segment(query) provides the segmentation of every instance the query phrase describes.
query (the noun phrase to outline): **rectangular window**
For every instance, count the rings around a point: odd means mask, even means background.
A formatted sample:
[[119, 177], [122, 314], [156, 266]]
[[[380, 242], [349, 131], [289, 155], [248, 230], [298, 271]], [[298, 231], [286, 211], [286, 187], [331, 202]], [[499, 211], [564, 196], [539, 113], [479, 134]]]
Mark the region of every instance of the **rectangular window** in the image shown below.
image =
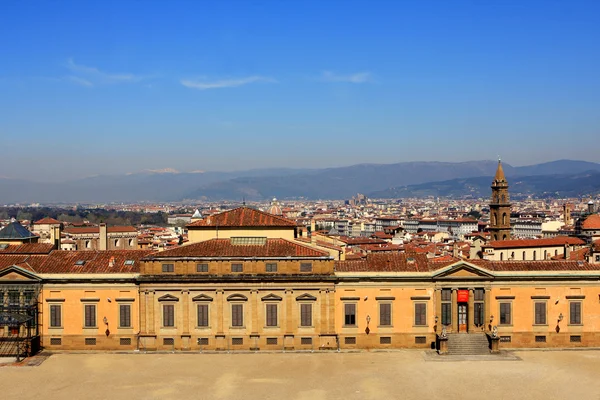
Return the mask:
[[356, 337], [345, 337], [344, 339], [344, 343], [347, 345], [355, 345], [356, 343]]
[[427, 304], [425, 303], [416, 303], [414, 304], [415, 316], [415, 326], [426, 326], [427, 324], [426, 311]]
[[444, 301], [451, 301], [452, 292], [451, 289], [442, 289], [441, 296], [441, 300]]
[[276, 338], [267, 338], [266, 340], [266, 344], [269, 345], [277, 345], [278, 343], [278, 339]]
[[198, 304], [197, 309], [197, 323], [199, 327], [208, 327], [209, 325], [208, 304]]
[[197, 272], [208, 272], [208, 264], [204, 263], [200, 264], [197, 264]]
[[119, 327], [124, 328], [130, 328], [131, 326], [131, 305], [127, 304], [121, 304], [119, 307]]
[[545, 336], [539, 335], [541, 336], [535, 336], [535, 342], [541, 343], [545, 343], [546, 341], [546, 336]]
[[243, 272], [243, 264], [239, 263], [233, 263], [235, 264], [231, 264], [231, 272], [237, 272], [235, 273]]
[[380, 337], [380, 344], [384, 344], [387, 345], [391, 344], [391, 337]]
[[546, 302], [535, 302], [534, 305], [534, 324], [539, 325], [545, 325], [546, 323]]
[[168, 272], [174, 272], [174, 264], [162, 264], [162, 271], [163, 273]]
[[131, 338], [120, 338], [120, 345], [126, 346], [131, 345]]
[[231, 307], [231, 325], [234, 327], [243, 327], [243, 304], [233, 304]]
[[266, 272], [277, 272], [277, 263], [266, 263]]
[[308, 327], [312, 326], [312, 304], [301, 304], [300, 308], [301, 312], [301, 326], [304, 327]]
[[266, 326], [271, 327], [275, 327], [278, 325], [277, 310], [277, 304], [267, 304], [266, 307]]
[[85, 345], [92, 345], [90, 346], [96, 345], [96, 338], [85, 338]]
[[451, 325], [452, 321], [452, 304], [450, 303], [442, 303], [442, 325], [448, 326]]
[[301, 263], [300, 268], [300, 272], [312, 272], [312, 263]]
[[89, 328], [95, 328], [96, 326], [96, 305], [92, 304], [86, 304], [84, 307], [84, 327]]
[[475, 302], [474, 305], [474, 325], [479, 327], [484, 325], [484, 303], [482, 302]]
[[209, 339], [207, 338], [198, 338], [197, 340], [197, 344], [201, 346], [207, 346], [209, 343]]
[[175, 308], [173, 304], [164, 304], [163, 307], [163, 326], [166, 327], [173, 327], [175, 326], [174, 319], [174, 308]]
[[569, 324], [575, 325], [579, 325], [582, 324], [581, 306], [581, 302], [577, 301], [572, 301], [574, 302], [570, 302], [570, 307]]
[[345, 316], [344, 321], [344, 325], [347, 326], [355, 326], [356, 324], [356, 305], [354, 304], [345, 304], [344, 307]]
[[474, 301], [484, 301], [484, 289], [475, 289], [474, 292]]
[[50, 327], [61, 327], [62, 325], [61, 310], [61, 305], [50, 305]]
[[301, 345], [312, 345], [312, 338], [310, 337], [302, 337], [301, 340]]
[[391, 318], [391, 304], [389, 303], [380, 303], [379, 305], [380, 319], [380, 323], [379, 321], [380, 326], [390, 326], [392, 325]]
[[502, 325], [509, 325], [512, 323], [511, 308], [511, 303], [500, 303], [500, 319], [499, 324]]
[[580, 343], [581, 341], [581, 336], [579, 335], [571, 335], [570, 338], [570, 342], [575, 343]]

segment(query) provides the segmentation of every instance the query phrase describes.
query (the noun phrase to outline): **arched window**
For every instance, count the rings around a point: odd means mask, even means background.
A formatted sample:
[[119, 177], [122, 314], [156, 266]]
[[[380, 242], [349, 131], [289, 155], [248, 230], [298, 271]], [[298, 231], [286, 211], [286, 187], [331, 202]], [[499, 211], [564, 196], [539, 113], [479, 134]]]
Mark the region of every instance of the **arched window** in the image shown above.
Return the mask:
[[547, 250], [544, 250], [544, 259], [547, 259]]
[[496, 225], [497, 221], [497, 217], [495, 213], [493, 214], [492, 215], [492, 225]]
[[522, 256], [522, 260], [526, 260], [526, 253], [527, 252], [523, 251]]
[[505, 213], [503, 213], [502, 218], [502, 224], [505, 225], [506, 225], [507, 214]]
[[515, 256], [515, 252], [513, 251], [511, 254], [511, 259], [514, 260]]
[[503, 261], [503, 253], [500, 253], [500, 261]]
[[501, 196], [502, 201], [503, 205], [506, 201], [506, 196], [504, 194]]
[[503, 240], [506, 240], [507, 239], [507, 235], [505, 233], [503, 236]]
[[533, 251], [533, 259], [535, 262], [536, 258], [536, 251]]
[[89, 248], [87, 249], [91, 248], [91, 241], [87, 240], [89, 241], [85, 241], [85, 248]]
[[555, 256], [559, 255], [558, 254], [558, 250], [555, 250]]

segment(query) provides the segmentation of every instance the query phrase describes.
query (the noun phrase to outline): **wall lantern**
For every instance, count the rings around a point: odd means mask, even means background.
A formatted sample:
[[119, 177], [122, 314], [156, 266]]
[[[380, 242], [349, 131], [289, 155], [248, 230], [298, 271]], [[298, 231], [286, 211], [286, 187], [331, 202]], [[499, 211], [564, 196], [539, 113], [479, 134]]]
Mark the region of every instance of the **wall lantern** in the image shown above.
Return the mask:
[[564, 317], [562, 313], [560, 313], [558, 317], [558, 321], [560, 322], [562, 321]]

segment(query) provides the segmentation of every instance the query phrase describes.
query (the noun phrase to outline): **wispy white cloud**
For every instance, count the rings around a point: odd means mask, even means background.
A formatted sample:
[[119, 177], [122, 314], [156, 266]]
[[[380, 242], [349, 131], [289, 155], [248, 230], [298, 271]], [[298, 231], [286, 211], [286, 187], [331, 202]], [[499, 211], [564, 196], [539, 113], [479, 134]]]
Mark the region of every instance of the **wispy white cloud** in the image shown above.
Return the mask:
[[210, 81], [204, 79], [200, 80], [181, 80], [180, 83], [184, 86], [190, 88], [201, 90], [215, 89], [222, 88], [229, 88], [242, 86], [254, 83], [276, 83], [276, 80], [268, 77], [258, 76], [250, 76], [248, 77], [230, 79]]
[[75, 76], [68, 76], [67, 79], [72, 82], [81, 86], [89, 87], [93, 87], [94, 86], [93, 83], [83, 78], [82, 78]]
[[323, 71], [321, 75], [321, 79], [328, 82], [342, 82], [358, 84], [371, 82], [373, 78], [371, 72], [361, 72], [350, 74], [345, 75], [341, 74], [337, 74], [331, 71]]
[[126, 73], [109, 73], [96, 68], [75, 63], [71, 57], [67, 62], [65, 66], [70, 70], [73, 75], [69, 76], [68, 79], [73, 82], [80, 85], [90, 87], [105, 84], [132, 83], [142, 81], [148, 77]]

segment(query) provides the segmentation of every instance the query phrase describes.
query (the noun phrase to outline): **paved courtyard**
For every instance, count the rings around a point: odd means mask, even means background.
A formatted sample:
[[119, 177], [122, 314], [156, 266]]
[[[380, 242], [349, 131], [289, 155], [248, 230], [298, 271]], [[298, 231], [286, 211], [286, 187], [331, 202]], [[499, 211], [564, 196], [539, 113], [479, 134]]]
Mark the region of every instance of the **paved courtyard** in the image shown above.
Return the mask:
[[0, 367], [0, 382], [2, 398], [37, 399], [254, 399], [315, 400], [324, 399], [454, 399], [600, 399], [600, 351], [535, 351], [514, 353], [522, 360], [429, 362], [421, 351], [399, 351], [373, 353], [255, 354], [55, 354], [37, 367]]

